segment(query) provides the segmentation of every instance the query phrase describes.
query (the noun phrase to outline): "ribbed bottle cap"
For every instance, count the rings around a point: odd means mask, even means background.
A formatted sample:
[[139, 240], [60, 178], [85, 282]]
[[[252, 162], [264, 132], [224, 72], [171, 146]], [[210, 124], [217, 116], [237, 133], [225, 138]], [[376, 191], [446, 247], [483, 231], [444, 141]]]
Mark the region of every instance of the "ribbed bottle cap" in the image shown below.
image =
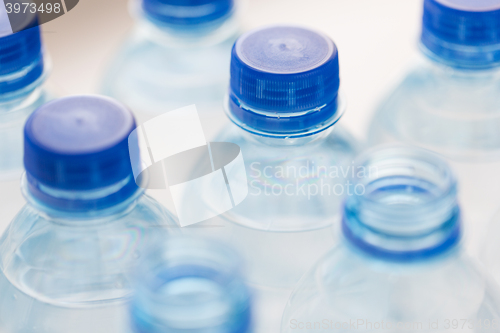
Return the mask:
[[[130, 195], [138, 188], [133, 179], [131, 163], [129, 157], [128, 136], [136, 127], [134, 119], [130, 111], [120, 104], [109, 98], [97, 96], [73, 96], [55, 100], [44, 105], [35, 111], [28, 120], [25, 126], [24, 162], [31, 194], [44, 196], [44, 189], [70, 191], [85, 191], [101, 189], [122, 182], [127, 183], [114, 198], [117, 202]], [[44, 197], [38, 198], [45, 202], [52, 201]]]
[[147, 16], [160, 23], [182, 26], [187, 26], [203, 24], [213, 22], [224, 18], [232, 12], [234, 5], [234, 0], [142, 0], [142, 7]]
[[432, 57], [458, 68], [486, 68], [500, 65], [500, 0], [424, 0], [423, 23], [421, 41], [425, 51]]
[[[44, 68], [40, 30], [37, 24], [37, 19], [35, 15], [22, 15], [23, 21], [14, 23], [19, 30], [26, 29], [15, 33], [13, 33], [7, 13], [4, 6], [0, 4], [0, 94], [8, 93], [22, 89], [37, 81], [43, 74]], [[9, 76], [3, 80], [2, 76]], [[12, 75], [19, 72], [19, 75]]]
[[240, 37], [235, 44], [232, 51], [229, 105], [229, 116], [237, 124], [248, 130], [270, 135], [284, 133], [308, 133], [315, 128], [321, 128], [337, 119], [337, 99], [339, 87], [339, 66], [337, 49], [332, 40], [322, 34], [304, 28], [289, 26], [273, 26], [252, 31]]

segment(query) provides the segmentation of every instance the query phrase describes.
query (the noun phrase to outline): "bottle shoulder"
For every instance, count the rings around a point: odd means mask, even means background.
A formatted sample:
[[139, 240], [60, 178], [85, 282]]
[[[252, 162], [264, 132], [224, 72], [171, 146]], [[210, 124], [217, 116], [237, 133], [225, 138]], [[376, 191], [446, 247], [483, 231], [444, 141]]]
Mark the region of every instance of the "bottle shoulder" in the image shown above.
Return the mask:
[[[220, 58], [230, 60], [230, 51], [236, 38], [232, 37], [213, 44], [195, 43], [178, 44], [172, 41], [164, 41], [152, 38], [140, 27], [136, 27], [125, 39], [110, 63], [110, 67], [114, 67], [119, 66], [122, 71], [130, 71], [139, 69], [155, 69], [161, 72], [170, 70], [173, 74], [178, 73], [189, 74], [191, 70], [199, 69], [203, 72], [209, 72], [213, 71], [213, 67], [221, 63]], [[204, 66], [209, 63], [213, 66]]]
[[310, 231], [323, 232], [319, 229], [328, 228], [337, 221], [340, 214], [342, 199], [352, 190], [347, 182], [347, 178], [352, 172], [352, 162], [357, 152], [357, 145], [350, 135], [336, 127], [331, 130], [313, 136], [295, 139], [282, 139], [259, 137], [249, 133], [231, 123], [214, 141], [234, 143], [239, 146], [244, 164], [248, 194], [242, 202], [224, 215], [226, 219], [235, 224], [256, 230], [264, 230], [270, 232], [285, 232], [296, 233]]
[[500, 136], [490, 129], [500, 125], [500, 78], [496, 72], [473, 75], [469, 74], [438, 71], [433, 67], [421, 65], [413, 68], [383, 101], [375, 111], [369, 131], [369, 143], [374, 144], [393, 142], [403, 142], [421, 146], [438, 152], [454, 159], [463, 160], [472, 159], [479, 160], [500, 158]]
[[223, 98], [229, 79], [229, 66], [232, 43], [227, 42], [205, 47], [198, 47], [180, 48], [156, 43], [146, 38], [134, 35], [129, 38], [110, 62], [102, 79], [100, 89], [102, 93], [118, 99], [130, 106], [135, 111], [153, 111], [157, 113], [166, 111], [192, 104], [202, 104], [207, 102], [218, 105]]
[[[436, 64], [430, 61], [421, 60], [410, 67], [400, 82], [393, 87], [388, 95], [385, 99], [386, 103], [381, 103], [381, 108], [390, 101], [396, 100], [400, 103], [406, 103], [410, 104], [416, 101], [420, 101], [422, 108], [426, 106], [439, 108], [444, 110], [447, 108], [457, 107], [466, 102], [466, 106], [474, 105], [480, 110], [463, 110], [463, 112], [483, 112], [489, 102], [494, 101], [500, 104], [500, 97], [491, 93], [500, 91], [500, 70], [496, 69], [490, 70], [471, 70], [467, 71]], [[410, 100], [404, 98], [410, 98]]]
[[473, 320], [480, 318], [493, 320], [500, 314], [500, 300], [497, 288], [473, 261], [460, 252], [432, 262], [420, 263], [395, 263], [378, 261], [355, 253], [347, 247], [338, 246], [319, 261], [310, 272], [305, 275], [293, 293], [286, 310], [283, 321], [284, 332], [289, 332], [291, 320], [314, 322], [321, 318], [337, 321], [354, 320], [358, 318], [375, 322], [423, 322], [425, 326], [430, 319], [440, 321], [456, 319]]
[[[56, 255], [69, 254], [74, 251], [84, 254], [86, 250], [88, 255], [86, 264], [90, 264], [92, 260], [96, 259], [106, 251], [114, 251], [113, 247], [104, 247], [104, 252], [92, 253], [91, 248], [101, 248], [106, 243], [110, 244], [117, 242], [125, 246], [128, 241], [137, 242], [144, 242], [142, 238], [148, 234], [166, 232], [175, 228], [176, 224], [174, 218], [169, 212], [153, 199], [142, 194], [130, 208], [112, 215], [100, 217], [73, 217], [68, 214], [57, 216], [50, 215], [28, 204], [24, 206], [5, 231], [0, 241], [0, 253], [3, 265], [9, 264], [10, 257], [25, 251], [27, 255], [22, 257], [31, 260], [44, 259]], [[43, 247], [45, 251], [38, 251]]]
[[[11, 223], [0, 240], [0, 269], [7, 280], [25, 293], [37, 298], [46, 298], [46, 302], [82, 302], [99, 300], [110, 301], [124, 297], [130, 293], [128, 275], [144, 252], [145, 245], [160, 237], [167, 237], [176, 225], [172, 216], [153, 199], [142, 195], [130, 210], [100, 219], [81, 219], [55, 218], [41, 212], [30, 205], [26, 205]], [[82, 295], [75, 295], [73, 290], [81, 290]]]
[[[346, 157], [350, 158], [357, 154], [360, 148], [360, 145], [356, 138], [340, 125], [337, 125], [318, 134], [306, 137], [298, 138], [275, 138], [258, 136], [248, 132], [232, 123], [229, 123], [219, 134], [214, 141], [236, 143], [242, 150], [244, 155], [255, 159], [264, 158], [267, 154], [276, 158], [276, 154], [285, 155], [292, 159], [300, 156], [303, 158], [312, 157], [318, 154], [322, 155], [326, 153], [332, 157], [339, 158]], [[307, 152], [306, 156], [302, 155]]]

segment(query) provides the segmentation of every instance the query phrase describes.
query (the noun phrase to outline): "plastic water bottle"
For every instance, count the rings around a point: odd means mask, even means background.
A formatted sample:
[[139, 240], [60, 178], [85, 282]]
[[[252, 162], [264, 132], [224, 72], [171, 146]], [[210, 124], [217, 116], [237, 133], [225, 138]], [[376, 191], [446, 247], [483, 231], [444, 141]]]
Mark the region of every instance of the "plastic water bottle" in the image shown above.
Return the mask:
[[[199, 0], [189, 1], [167, 0], [141, 0], [133, 2], [136, 6], [133, 10], [137, 17], [137, 23], [131, 35], [124, 44], [118, 54], [111, 62], [102, 84], [102, 92], [127, 104], [137, 116], [140, 123], [156, 115], [195, 103], [204, 121], [221, 115], [220, 102], [226, 93], [229, 74], [230, 51], [236, 37], [238, 25], [234, 14], [235, 5], [233, 0]], [[205, 132], [214, 132], [217, 122], [203, 122], [208, 125]]]
[[26, 173], [22, 181], [23, 192], [28, 202], [11, 223], [0, 240], [0, 332], [99, 333], [124, 332], [128, 325], [127, 304], [131, 291], [128, 274], [143, 253], [143, 247], [153, 236], [166, 232], [164, 227], [175, 226], [173, 219], [158, 203], [143, 194], [134, 181], [129, 153], [129, 144], [138, 146], [138, 142], [129, 142], [128, 135], [135, 127], [135, 121], [131, 113], [120, 104], [106, 97], [90, 96], [73, 96], [52, 101], [39, 108], [31, 115], [26, 124], [24, 162]]
[[497, 212], [494, 217], [490, 222], [488, 226], [488, 233], [482, 243], [480, 254], [480, 258], [483, 263], [487, 268], [489, 272], [496, 280], [499, 285], [500, 283], [500, 259], [498, 254], [500, 253], [500, 245], [498, 241], [498, 237], [500, 230], [500, 212]]
[[339, 68], [337, 48], [331, 39], [320, 33], [308, 29], [290, 26], [273, 26], [259, 29], [246, 33], [237, 40], [232, 51], [230, 93], [225, 102], [225, 111], [232, 122], [214, 141], [235, 143], [240, 147], [245, 165], [248, 183], [248, 195], [241, 203], [223, 215], [225, 226], [218, 229], [226, 240], [232, 242], [244, 256], [249, 266], [248, 282], [259, 290], [256, 296], [256, 323], [258, 331], [267, 330], [276, 332], [279, 328], [281, 314], [293, 286], [314, 261], [335, 244], [331, 226], [339, 219], [341, 200], [349, 190], [344, 178], [350, 173], [357, 144], [337, 123], [345, 110], [346, 104], [344, 96], [339, 93]]
[[498, 206], [500, 194], [500, 135], [498, 129], [500, 125], [500, 27], [498, 23], [500, 16], [500, 0], [465, 1], [461, 0], [425, 0], [420, 47], [423, 56], [382, 104], [374, 116], [368, 140], [372, 144], [397, 141], [420, 146], [441, 153], [448, 157], [457, 173], [462, 188], [461, 197], [465, 219], [475, 225], [467, 226], [466, 236], [468, 244], [475, 253], [482, 239], [486, 221], [490, 220]]
[[139, 267], [136, 281], [135, 293], [132, 301], [131, 312], [133, 331], [139, 333], [187, 332], [194, 333], [245, 333], [252, 332], [251, 309], [249, 292], [243, 281], [240, 270], [241, 262], [233, 250], [217, 243], [212, 243], [202, 239], [193, 239], [179, 238], [159, 243], [152, 247]]
[[[25, 203], [19, 188], [19, 183], [23, 169], [22, 161], [23, 151], [22, 133], [24, 124], [27, 118], [34, 110], [49, 99], [43, 86], [47, 73], [47, 69], [44, 63], [43, 51], [39, 27], [36, 27], [13, 34], [4, 5], [0, 5], [0, 212], [0, 232], [3, 230]], [[33, 22], [27, 21], [27, 26]]]
[[391, 147], [377, 150], [361, 156], [356, 163], [357, 174], [353, 181], [354, 187], [358, 189], [354, 195], [348, 197], [344, 209], [341, 242], [317, 263], [303, 278], [292, 294], [283, 317], [281, 332], [330, 332], [337, 329], [346, 332], [368, 331], [409, 332], [498, 332], [500, 328], [500, 299], [497, 287], [461, 249], [460, 241], [461, 229], [461, 217], [456, 195], [457, 191], [456, 182], [447, 164], [435, 154], [428, 151], [406, 147]]

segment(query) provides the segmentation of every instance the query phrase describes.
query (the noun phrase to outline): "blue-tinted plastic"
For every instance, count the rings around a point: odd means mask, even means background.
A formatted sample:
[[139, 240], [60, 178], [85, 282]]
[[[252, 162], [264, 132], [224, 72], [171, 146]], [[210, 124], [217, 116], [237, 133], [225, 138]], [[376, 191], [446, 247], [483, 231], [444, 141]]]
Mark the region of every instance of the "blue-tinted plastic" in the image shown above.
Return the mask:
[[142, 0], [142, 8], [146, 15], [154, 21], [159, 23], [177, 26], [193, 26], [213, 22], [224, 18], [231, 14], [234, 6], [234, 0], [148, 0]]
[[445, 252], [457, 245], [461, 237], [460, 211], [457, 205], [455, 180], [448, 167], [438, 156], [424, 150], [402, 146], [376, 151], [363, 157], [357, 167], [358, 175], [353, 179], [354, 195], [348, 197], [345, 204], [342, 228], [345, 238], [356, 247], [369, 254], [389, 260], [404, 261], [422, 260]]
[[[443, 253], [457, 244], [461, 236], [460, 219], [458, 211], [451, 219], [443, 224], [443, 228], [448, 229], [450, 235], [441, 242], [424, 249], [404, 251], [397, 251], [389, 250], [375, 246], [364, 241], [357, 232], [365, 228], [366, 228], [354, 215], [346, 210], [346, 215], [342, 221], [342, 230], [345, 237], [357, 247], [362, 250], [375, 256], [396, 261], [409, 261], [422, 260]], [[391, 235], [384, 235], [388, 238], [391, 238]], [[412, 240], [418, 240], [418, 235]]]
[[39, 26], [15, 33], [0, 36], [0, 76], [13, 74], [22, 70], [26, 71], [24, 75], [10, 77], [5, 80], [0, 80], [0, 94], [4, 94], [19, 90], [30, 85], [36, 81], [42, 76], [44, 69], [42, 46]]
[[[27, 121], [25, 128], [24, 163], [27, 175], [29, 190], [34, 197], [48, 205], [59, 209], [84, 210], [91, 208], [103, 208], [124, 200], [132, 195], [138, 188], [134, 181], [129, 154], [128, 136], [136, 127], [134, 118], [129, 110], [110, 98], [97, 96], [74, 96], [59, 99], [48, 103], [36, 110]], [[70, 190], [83, 190], [89, 193], [88, 198], [63, 199], [60, 195], [53, 195], [54, 191], [67, 191]], [[108, 196], [92, 200], [92, 192], [109, 186], [116, 186], [121, 188]]]
[[212, 117], [217, 113], [221, 118], [225, 116], [221, 107], [221, 102], [227, 93], [231, 49], [238, 33], [239, 23], [234, 15], [230, 14], [214, 22], [189, 26], [168, 24], [155, 21], [145, 10], [139, 10], [137, 20], [133, 30], [111, 61], [104, 73], [100, 87], [100, 93], [114, 98], [125, 104], [133, 111], [138, 123], [142, 123], [165, 112], [181, 108], [187, 105], [195, 104], [202, 119], [206, 113]]
[[[130, 323], [127, 312], [132, 292], [130, 274], [135, 268], [150, 243], [157, 238], [166, 238], [166, 234], [176, 230], [174, 219], [158, 202], [139, 192], [130, 198], [108, 209], [79, 212], [66, 212], [42, 205], [26, 191], [26, 182], [23, 178], [23, 188], [28, 202], [16, 216], [0, 239], [0, 294], [9, 296], [0, 298], [0, 326], [4, 332], [29, 332], [116, 333], [129, 332]], [[85, 195], [85, 190], [63, 193], [69, 199], [78, 195]]]
[[251, 31], [238, 39], [232, 50], [230, 91], [229, 102], [229, 115], [237, 125], [259, 132], [282, 133], [307, 132], [315, 128], [323, 127], [338, 120], [337, 113], [337, 99], [339, 87], [339, 66], [337, 49], [332, 40], [321, 34], [304, 28], [288, 26], [274, 26]]
[[468, 1], [462, 0], [424, 0], [423, 22], [421, 40], [424, 50], [440, 60], [459, 68], [488, 68], [500, 64], [500, 0], [490, 0]]
[[135, 295], [131, 305], [131, 318], [134, 331], [138, 333], [184, 332], [199, 333], [205, 332], [224, 333], [243, 333], [250, 332], [252, 327], [250, 299], [249, 292], [242, 279], [240, 269], [241, 261], [234, 253], [232, 249], [201, 239], [177, 238], [179, 239], [159, 240], [155, 246], [151, 246], [148, 253], [139, 267], [140, 273], [136, 275]]

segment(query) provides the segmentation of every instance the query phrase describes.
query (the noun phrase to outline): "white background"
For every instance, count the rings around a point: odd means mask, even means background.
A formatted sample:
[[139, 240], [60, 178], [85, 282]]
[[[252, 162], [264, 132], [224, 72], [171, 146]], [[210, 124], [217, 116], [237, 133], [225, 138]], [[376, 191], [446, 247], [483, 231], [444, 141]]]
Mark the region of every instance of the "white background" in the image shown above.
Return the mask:
[[[401, 78], [417, 53], [417, 47], [422, 11], [422, 0], [247, 0], [241, 4], [240, 13], [243, 30], [274, 23], [293, 23], [307, 26], [322, 31], [330, 36], [338, 46], [341, 66], [341, 87], [348, 97], [348, 109], [341, 122], [360, 138], [363, 138], [372, 114], [378, 103]], [[78, 6], [65, 15], [43, 26], [43, 37], [52, 60], [52, 71], [49, 82], [55, 92], [60, 95], [91, 93], [96, 92], [103, 70], [134, 23], [129, 13], [127, 0], [80, 0]]]

